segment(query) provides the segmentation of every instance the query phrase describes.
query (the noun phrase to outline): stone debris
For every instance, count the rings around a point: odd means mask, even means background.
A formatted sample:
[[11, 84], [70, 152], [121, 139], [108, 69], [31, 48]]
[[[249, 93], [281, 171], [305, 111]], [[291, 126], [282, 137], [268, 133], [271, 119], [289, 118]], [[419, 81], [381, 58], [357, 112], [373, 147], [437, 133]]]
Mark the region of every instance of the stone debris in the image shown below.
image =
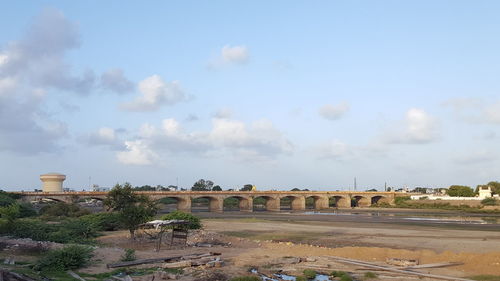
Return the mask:
[[410, 259], [392, 258], [387, 258], [386, 261], [387, 264], [396, 266], [405, 267], [415, 266], [419, 264], [419, 261], [415, 259]]

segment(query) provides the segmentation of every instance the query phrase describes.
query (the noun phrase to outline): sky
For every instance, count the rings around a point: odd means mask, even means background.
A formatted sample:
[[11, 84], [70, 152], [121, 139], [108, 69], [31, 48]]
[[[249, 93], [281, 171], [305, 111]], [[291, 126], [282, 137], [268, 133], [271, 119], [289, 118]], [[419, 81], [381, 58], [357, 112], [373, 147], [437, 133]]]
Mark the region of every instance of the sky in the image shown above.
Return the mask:
[[177, 185], [188, 189], [198, 179], [211, 180], [225, 189], [251, 184], [262, 190], [304, 188], [315, 190], [349, 190], [356, 178], [358, 190], [373, 188], [383, 190], [385, 183], [392, 187], [446, 187], [453, 184], [473, 186], [500, 179], [500, 16], [500, 1], [491, 1], [145, 1], [0, 1], [0, 185], [1, 190], [30, 190], [41, 187], [39, 175], [50, 171], [66, 174], [65, 187], [88, 190], [91, 183], [106, 187], [126, 182], [136, 185]]

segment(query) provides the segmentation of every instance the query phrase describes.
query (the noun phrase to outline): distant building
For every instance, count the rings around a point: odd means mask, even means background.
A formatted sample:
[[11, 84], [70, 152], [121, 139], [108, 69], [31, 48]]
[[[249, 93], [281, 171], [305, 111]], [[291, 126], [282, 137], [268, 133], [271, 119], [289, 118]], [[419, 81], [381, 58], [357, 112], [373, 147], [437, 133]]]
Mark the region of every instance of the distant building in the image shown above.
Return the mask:
[[491, 188], [490, 186], [480, 186], [479, 189], [479, 193], [478, 197], [482, 199], [483, 199], [487, 198], [492, 197], [492, 193]]
[[66, 178], [66, 176], [62, 174], [58, 173], [46, 173], [48, 174], [44, 174], [40, 175], [40, 179], [42, 182], [42, 188], [43, 192], [63, 192], [63, 182]]

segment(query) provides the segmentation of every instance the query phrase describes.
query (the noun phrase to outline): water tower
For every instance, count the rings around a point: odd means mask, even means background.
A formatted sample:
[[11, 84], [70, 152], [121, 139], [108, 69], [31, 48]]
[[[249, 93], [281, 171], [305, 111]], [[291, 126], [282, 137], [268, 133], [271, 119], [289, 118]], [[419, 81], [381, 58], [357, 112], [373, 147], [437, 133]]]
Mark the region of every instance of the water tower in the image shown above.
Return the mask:
[[63, 192], [63, 182], [66, 178], [66, 176], [62, 174], [56, 173], [46, 173], [48, 174], [44, 174], [40, 175], [40, 179], [43, 183], [42, 188], [43, 192]]

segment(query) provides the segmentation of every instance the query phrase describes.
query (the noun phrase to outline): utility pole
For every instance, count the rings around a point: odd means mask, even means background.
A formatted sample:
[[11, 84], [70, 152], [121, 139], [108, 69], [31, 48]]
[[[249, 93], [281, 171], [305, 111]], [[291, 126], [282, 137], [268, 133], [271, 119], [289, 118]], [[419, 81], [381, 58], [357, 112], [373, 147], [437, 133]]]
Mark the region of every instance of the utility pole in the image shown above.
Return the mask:
[[358, 190], [357, 189], [357, 186], [356, 177], [354, 177], [354, 191]]
[[384, 189], [384, 191], [387, 191], [387, 182], [385, 182]]

